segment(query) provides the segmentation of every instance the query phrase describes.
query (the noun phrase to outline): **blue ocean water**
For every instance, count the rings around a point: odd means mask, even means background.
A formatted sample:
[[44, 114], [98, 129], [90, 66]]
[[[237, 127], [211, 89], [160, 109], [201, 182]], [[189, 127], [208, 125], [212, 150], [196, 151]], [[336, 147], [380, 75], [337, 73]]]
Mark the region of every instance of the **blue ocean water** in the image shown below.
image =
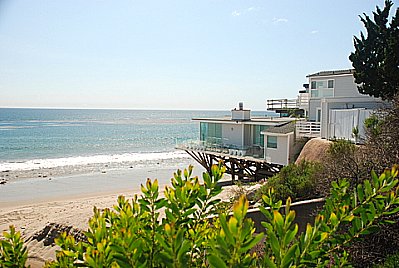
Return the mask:
[[[174, 152], [176, 143], [191, 139], [199, 139], [199, 129], [198, 122], [194, 122], [190, 119], [197, 117], [220, 117], [229, 115], [230, 111], [182, 111], [160, 110], [108, 110], [76, 109], [32, 109], [0, 108], [0, 164], [13, 163], [29, 163], [35, 165], [42, 163], [49, 159], [63, 159], [64, 164], [74, 164], [76, 159], [85, 158], [88, 164], [92, 161], [100, 161], [98, 157], [114, 157], [111, 159], [121, 159], [132, 154], [136, 157], [141, 154], [158, 153], [164, 154]], [[267, 112], [258, 112], [254, 115], [266, 115]], [[18, 164], [12, 167], [18, 168]], [[24, 169], [30, 168], [25, 165]]]

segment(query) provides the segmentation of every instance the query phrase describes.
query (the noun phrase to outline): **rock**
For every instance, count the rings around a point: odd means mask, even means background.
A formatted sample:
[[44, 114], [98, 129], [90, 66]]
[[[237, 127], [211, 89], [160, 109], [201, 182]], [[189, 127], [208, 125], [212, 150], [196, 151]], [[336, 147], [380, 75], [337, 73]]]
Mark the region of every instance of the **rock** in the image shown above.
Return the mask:
[[8, 182], [5, 180], [0, 180], [0, 185], [6, 184]]
[[54, 223], [49, 223], [41, 230], [32, 235], [28, 240], [29, 241], [33, 240], [37, 240], [38, 242], [43, 241], [43, 245], [46, 246], [50, 246], [56, 245], [54, 241], [61, 233], [65, 232], [69, 235], [73, 236], [77, 242], [82, 241], [87, 242], [87, 239], [82, 230], [77, 229], [72, 226], [68, 226], [60, 224]]
[[297, 159], [295, 163], [297, 164], [305, 160], [306, 161], [321, 162], [325, 159], [326, 153], [329, 147], [332, 142], [324, 139], [318, 138], [313, 138], [306, 143]]

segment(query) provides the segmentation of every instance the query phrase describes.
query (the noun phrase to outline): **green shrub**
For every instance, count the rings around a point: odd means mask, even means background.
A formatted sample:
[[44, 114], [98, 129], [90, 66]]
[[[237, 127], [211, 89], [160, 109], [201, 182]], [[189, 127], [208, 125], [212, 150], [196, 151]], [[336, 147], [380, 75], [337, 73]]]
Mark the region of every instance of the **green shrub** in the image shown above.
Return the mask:
[[9, 267], [17, 268], [24, 267], [28, 256], [27, 249], [21, 237], [20, 232], [16, 232], [14, 225], [9, 227], [9, 232], [3, 232], [4, 239], [0, 239], [0, 267], [4, 268]]
[[[276, 201], [272, 188], [262, 198], [266, 206], [260, 208], [267, 220], [263, 223], [266, 233], [254, 234], [255, 230], [253, 220], [246, 218], [248, 202], [243, 195], [234, 205], [232, 214], [215, 214], [214, 207], [219, 200], [214, 198], [221, 190], [217, 185], [225, 169], [220, 165], [213, 166], [211, 175], [204, 174], [204, 184], [200, 184], [197, 178], [191, 178], [191, 168], [184, 171], [184, 178], [179, 170], [172, 180], [172, 186], [165, 189], [165, 198], [159, 197], [159, 188], [156, 180], [152, 183], [149, 179], [142, 189], [142, 195], [129, 201], [122, 197], [118, 197], [118, 203], [113, 210], [107, 209], [103, 211], [94, 210], [94, 215], [89, 222], [89, 229], [86, 233], [88, 242], [76, 242], [73, 237], [63, 234], [55, 241], [60, 247], [54, 262], [46, 263], [46, 267], [283, 267], [349, 267], [347, 248], [354, 240], [379, 228], [375, 225], [383, 216], [395, 214], [399, 211], [398, 183], [396, 167], [386, 171], [379, 176], [372, 172], [370, 180], [366, 180], [352, 191], [347, 180], [332, 183], [331, 196], [327, 199], [323, 210], [316, 216], [313, 225], [308, 224], [304, 233], [298, 235], [298, 225], [294, 224], [295, 212], [290, 209], [291, 199], [287, 199], [284, 209], [281, 201]], [[7, 241], [14, 236], [13, 243], [7, 242], [7, 251], [0, 251], [0, 267], [23, 267], [26, 257], [26, 251], [19, 236], [12, 227], [10, 233], [5, 235]], [[264, 255], [260, 257], [250, 251], [264, 238]], [[13, 252], [12, 257], [6, 260], [7, 256], [5, 252]], [[165, 216], [160, 217], [160, 210], [165, 211]]]
[[266, 194], [272, 187], [274, 190], [274, 195], [277, 200], [284, 200], [290, 197], [294, 200], [302, 199], [306, 199], [317, 195], [316, 190], [317, 180], [317, 176], [321, 168], [320, 164], [306, 161], [303, 161], [297, 165], [293, 163], [283, 167], [279, 173], [268, 179], [265, 185], [260, 188], [255, 195], [257, 200], [261, 199], [262, 195]]

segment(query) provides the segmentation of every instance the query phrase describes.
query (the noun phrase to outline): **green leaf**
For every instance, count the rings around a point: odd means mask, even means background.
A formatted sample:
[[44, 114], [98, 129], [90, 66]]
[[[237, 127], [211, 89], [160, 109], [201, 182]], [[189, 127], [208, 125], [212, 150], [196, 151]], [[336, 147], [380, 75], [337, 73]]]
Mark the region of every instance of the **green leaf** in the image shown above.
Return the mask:
[[189, 250], [190, 249], [190, 245], [189, 241], [185, 240], [184, 240], [179, 250], [177, 255], [179, 262], [179, 263], [184, 264], [184, 258], [185, 256]]
[[363, 202], [364, 198], [364, 193], [363, 188], [361, 184], [358, 184], [357, 187], [357, 195], [359, 199], [360, 202]]
[[213, 254], [209, 254], [207, 258], [211, 267], [220, 268], [227, 268], [226, 264], [223, 261], [220, 257]]
[[330, 219], [332, 225], [335, 226], [338, 224], [338, 219], [335, 213], [333, 212], [331, 212]]
[[374, 233], [380, 230], [381, 229], [377, 226], [371, 226], [365, 229], [361, 232], [362, 235], [366, 235], [369, 234]]
[[267, 257], [265, 257], [264, 260], [265, 267], [272, 268], [277, 268], [277, 265], [273, 262]]
[[280, 249], [280, 245], [278, 240], [275, 234], [271, 231], [269, 232], [268, 233], [269, 238], [268, 241], [270, 242], [270, 246], [271, 246], [273, 252], [278, 259], [280, 259], [280, 253], [281, 253]]
[[291, 246], [285, 255], [282, 261], [282, 267], [289, 267], [293, 264], [294, 264], [296, 259], [295, 256], [296, 252], [298, 248], [298, 246], [297, 244], [293, 244], [295, 245]]
[[370, 196], [373, 192], [371, 185], [369, 180], [365, 180], [364, 182], [365, 192], [367, 196]]
[[244, 252], [246, 252], [250, 250], [251, 249], [263, 239], [264, 235], [265, 234], [261, 233], [257, 235], [252, 239], [248, 242], [242, 245], [241, 250]]
[[290, 230], [287, 230], [284, 236], [284, 245], [288, 245], [292, 242], [296, 235], [298, 231], [298, 226], [299, 225], [295, 224], [294, 229]]

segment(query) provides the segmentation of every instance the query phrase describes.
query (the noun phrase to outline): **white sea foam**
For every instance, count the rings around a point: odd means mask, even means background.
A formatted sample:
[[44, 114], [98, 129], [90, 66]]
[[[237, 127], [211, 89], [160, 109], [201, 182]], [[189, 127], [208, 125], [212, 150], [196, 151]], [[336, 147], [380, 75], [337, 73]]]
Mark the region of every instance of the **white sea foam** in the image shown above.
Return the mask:
[[126, 162], [148, 162], [160, 160], [176, 159], [181, 158], [190, 158], [185, 152], [175, 152], [153, 153], [131, 153], [111, 155], [101, 155], [89, 156], [69, 157], [64, 158], [42, 159], [36, 159], [23, 162], [0, 162], [0, 172], [5, 171], [15, 171], [32, 170], [44, 168], [52, 168], [70, 166], [81, 166], [93, 164], [119, 163]]

